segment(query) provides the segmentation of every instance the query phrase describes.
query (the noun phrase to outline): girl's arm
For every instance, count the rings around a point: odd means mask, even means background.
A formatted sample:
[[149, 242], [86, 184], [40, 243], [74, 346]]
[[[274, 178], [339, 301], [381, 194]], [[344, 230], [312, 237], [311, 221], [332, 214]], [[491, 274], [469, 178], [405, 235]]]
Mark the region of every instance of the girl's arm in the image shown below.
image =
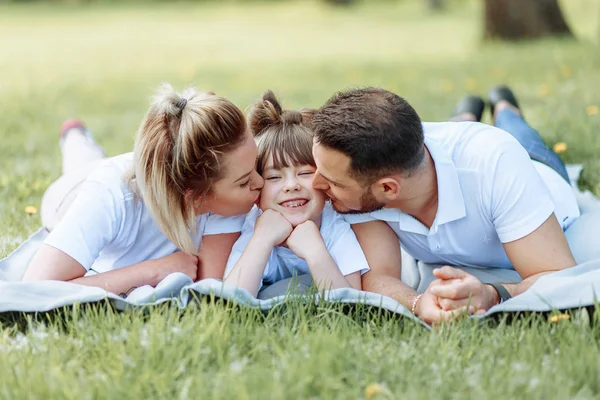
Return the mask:
[[295, 228], [286, 242], [289, 248], [299, 257], [306, 261], [311, 272], [312, 277], [319, 290], [325, 290], [349, 287], [360, 289], [360, 271], [358, 281], [353, 273], [344, 277], [327, 248], [320, 233], [319, 229], [313, 221], [306, 221]]
[[65, 281], [88, 286], [98, 287], [110, 292], [117, 294], [127, 293], [130, 289], [145, 285], [155, 286], [166, 276], [174, 272], [180, 272], [187, 275], [194, 281], [198, 270], [198, 257], [179, 252], [158, 259], [146, 261], [111, 271], [89, 276], [84, 276], [87, 271], [79, 262], [65, 253], [49, 245], [42, 245], [31, 262], [23, 278], [24, 281], [56, 280]]
[[257, 232], [255, 232], [232, 270], [224, 280], [224, 283], [236, 286], [246, 290], [256, 297], [260, 288], [265, 268], [274, 245], [265, 240], [261, 240]]
[[252, 236], [232, 270], [224, 279], [224, 283], [236, 286], [246, 290], [256, 297], [260, 288], [264, 272], [271, 252], [274, 247], [285, 240], [289, 235], [292, 229], [291, 224], [278, 212], [271, 210], [266, 210], [262, 215], [258, 217]]

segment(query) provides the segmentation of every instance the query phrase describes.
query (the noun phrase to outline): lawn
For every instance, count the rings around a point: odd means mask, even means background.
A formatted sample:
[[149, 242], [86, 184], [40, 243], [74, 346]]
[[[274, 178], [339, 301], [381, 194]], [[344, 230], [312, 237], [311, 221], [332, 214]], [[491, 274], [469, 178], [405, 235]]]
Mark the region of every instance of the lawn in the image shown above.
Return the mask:
[[[481, 43], [481, 1], [451, 0], [447, 12], [430, 15], [418, 0], [364, 2], [351, 9], [334, 9], [309, 0], [293, 2], [225, 2], [78, 6], [33, 4], [0, 6], [0, 193], [0, 257], [8, 254], [40, 226], [39, 214], [26, 215], [25, 206], [38, 207], [44, 190], [60, 173], [59, 126], [64, 119], [77, 116], [88, 124], [109, 156], [128, 151], [154, 88], [164, 80], [180, 88], [190, 84], [226, 96], [245, 109], [269, 87], [281, 95], [288, 107], [320, 106], [336, 89], [368, 85], [383, 86], [406, 97], [426, 120], [446, 120], [458, 99], [467, 92], [485, 94], [491, 85], [505, 81], [515, 88], [528, 121], [538, 129], [549, 145], [565, 142], [564, 161], [585, 163], [587, 184], [600, 194], [600, 42], [600, 0], [563, 1], [563, 8], [579, 40], [555, 39], [517, 44]], [[469, 319], [431, 333], [413, 324], [384, 315], [359, 313], [347, 315], [338, 307], [290, 307], [286, 312], [266, 316], [204, 301], [184, 311], [163, 307], [145, 312], [116, 313], [105, 307], [69, 308], [49, 318], [6, 317], [0, 321], [0, 396], [4, 398], [356, 398], [598, 398], [600, 394], [600, 326], [585, 313], [554, 323], [545, 316], [532, 316], [516, 321], [483, 326]]]

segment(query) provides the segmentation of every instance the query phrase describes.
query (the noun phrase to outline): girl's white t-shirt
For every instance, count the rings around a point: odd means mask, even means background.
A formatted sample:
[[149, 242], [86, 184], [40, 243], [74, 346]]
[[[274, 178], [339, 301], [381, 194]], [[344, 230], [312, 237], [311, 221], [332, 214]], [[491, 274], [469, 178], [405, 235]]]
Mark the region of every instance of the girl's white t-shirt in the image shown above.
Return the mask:
[[[320, 230], [326, 247], [341, 272], [345, 276], [358, 271], [365, 274], [369, 269], [366, 258], [350, 225], [344, 218], [334, 211], [328, 202], [323, 211]], [[268, 285], [295, 275], [310, 274], [309, 268], [306, 262], [286, 247], [276, 246], [272, 250], [263, 274], [263, 284]], [[227, 277], [241, 256], [253, 235], [257, 218], [263, 213], [256, 205], [248, 214], [244, 222], [241, 235], [232, 248], [224, 276]]]
[[[127, 153], [103, 161], [89, 176], [63, 218], [47, 237], [44, 243], [64, 252], [79, 262], [90, 274], [105, 272], [149, 260], [167, 256], [178, 250], [174, 243], [168, 240], [155, 223], [140, 197], [134, 194], [124, 179], [125, 173], [132, 167], [133, 153]], [[199, 215], [197, 243], [199, 247], [203, 235], [239, 232], [246, 216], [225, 217], [210, 213]]]

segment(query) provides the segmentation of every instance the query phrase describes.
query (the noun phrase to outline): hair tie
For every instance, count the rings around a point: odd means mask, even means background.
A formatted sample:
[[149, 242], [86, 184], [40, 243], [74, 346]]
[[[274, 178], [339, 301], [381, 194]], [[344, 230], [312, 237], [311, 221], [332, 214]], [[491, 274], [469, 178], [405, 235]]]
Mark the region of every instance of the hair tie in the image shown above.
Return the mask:
[[180, 98], [180, 99], [176, 105], [180, 112], [182, 112], [187, 103], [187, 99], [185, 98]]

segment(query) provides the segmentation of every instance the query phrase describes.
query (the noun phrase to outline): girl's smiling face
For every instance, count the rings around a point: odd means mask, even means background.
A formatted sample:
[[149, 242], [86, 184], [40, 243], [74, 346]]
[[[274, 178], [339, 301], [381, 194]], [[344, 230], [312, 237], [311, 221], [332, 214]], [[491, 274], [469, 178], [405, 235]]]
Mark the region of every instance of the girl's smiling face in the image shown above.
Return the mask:
[[262, 172], [262, 176], [264, 180], [264, 185], [261, 192], [259, 205], [262, 210], [272, 209], [281, 213], [294, 227], [307, 221], [311, 220], [320, 226], [321, 217], [325, 202], [325, 193], [312, 187], [312, 182], [316, 168], [308, 164], [274, 168], [272, 156], [270, 156]]

